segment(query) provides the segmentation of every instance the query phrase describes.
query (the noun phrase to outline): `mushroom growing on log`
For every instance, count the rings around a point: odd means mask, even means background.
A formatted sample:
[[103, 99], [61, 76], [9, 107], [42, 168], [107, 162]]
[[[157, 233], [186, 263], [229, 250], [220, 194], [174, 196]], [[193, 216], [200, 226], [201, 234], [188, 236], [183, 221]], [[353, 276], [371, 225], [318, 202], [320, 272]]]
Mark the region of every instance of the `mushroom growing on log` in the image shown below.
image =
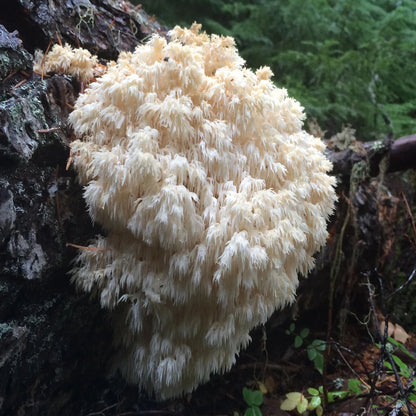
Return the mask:
[[272, 84], [270, 68], [261, 68], [254, 73], [245, 67], [232, 38], [200, 33], [200, 25], [194, 24], [190, 30], [177, 27], [170, 32], [171, 42], [157, 35], [131, 53], [121, 53], [116, 64], [110, 64], [107, 72], [80, 95], [70, 116], [78, 140], [71, 143], [72, 159], [81, 183], [85, 186], [84, 195], [91, 217], [107, 230], [107, 237], [97, 237], [91, 249], [80, 252], [73, 273], [75, 283], [84, 290], [98, 295], [102, 305], [118, 315], [116, 337], [121, 349], [119, 365], [126, 377], [162, 399], [189, 392], [208, 379], [211, 373], [229, 370], [239, 350], [248, 344], [250, 330], [268, 319], [273, 312], [294, 301], [299, 273], [306, 275], [314, 265], [313, 255], [326, 243], [326, 221], [335, 206], [334, 178], [328, 175], [333, 165], [325, 158], [323, 142], [302, 130], [304, 113], [299, 103]]

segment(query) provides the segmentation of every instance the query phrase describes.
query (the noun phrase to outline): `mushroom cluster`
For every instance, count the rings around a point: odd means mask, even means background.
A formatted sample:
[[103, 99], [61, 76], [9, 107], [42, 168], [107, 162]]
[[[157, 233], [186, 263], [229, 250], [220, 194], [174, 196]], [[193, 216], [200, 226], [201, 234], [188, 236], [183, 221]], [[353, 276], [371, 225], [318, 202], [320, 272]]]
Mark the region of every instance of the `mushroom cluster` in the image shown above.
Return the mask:
[[62, 73], [74, 76], [84, 82], [88, 82], [94, 75], [94, 69], [98, 63], [97, 57], [92, 55], [88, 50], [80, 48], [74, 49], [69, 45], [62, 46], [56, 43], [48, 53], [44, 56], [40, 50], [35, 51], [34, 67], [34, 71], [42, 75], [49, 72]]
[[173, 28], [170, 41], [156, 35], [132, 52], [121, 53], [117, 61], [79, 97], [70, 118], [78, 139], [71, 144], [73, 164], [85, 189], [84, 196], [92, 219], [102, 225], [108, 234], [92, 242], [94, 249], [80, 251], [72, 278], [79, 287], [98, 296], [103, 307], [113, 310], [115, 335], [120, 353], [118, 364], [126, 378], [162, 399], [189, 392], [209, 379], [210, 374], [230, 369], [238, 352], [250, 342], [249, 330], [267, 320], [273, 312], [294, 300], [299, 274], [306, 275], [314, 263], [313, 255], [324, 245], [327, 237], [326, 221], [335, 206], [334, 178], [328, 175], [331, 165], [324, 155], [324, 142], [302, 130], [304, 114], [301, 105], [272, 83], [270, 69], [265, 67], [252, 72], [238, 54], [232, 38], [200, 33], [200, 25], [195, 24], [189, 29]]

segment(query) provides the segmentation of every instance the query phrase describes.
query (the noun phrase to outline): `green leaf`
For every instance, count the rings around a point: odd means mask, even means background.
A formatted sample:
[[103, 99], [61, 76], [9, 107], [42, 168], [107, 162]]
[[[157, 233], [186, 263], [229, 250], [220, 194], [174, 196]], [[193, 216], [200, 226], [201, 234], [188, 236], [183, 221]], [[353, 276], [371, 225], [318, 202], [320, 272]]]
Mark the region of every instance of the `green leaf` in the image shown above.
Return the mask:
[[252, 405], [251, 396], [253, 391], [245, 387], [243, 387], [242, 394], [243, 392], [243, 397], [246, 403], [250, 406]]
[[323, 354], [319, 353], [317, 353], [315, 358], [313, 361], [316, 369], [322, 374], [323, 374], [324, 357]]
[[321, 398], [319, 396], [315, 396], [311, 398], [309, 406], [308, 405], [309, 410], [313, 410], [314, 409], [320, 405], [321, 405]]
[[295, 329], [295, 323], [292, 322], [289, 327], [290, 334], [291, 333], [293, 333]]
[[295, 338], [294, 343], [294, 347], [296, 348], [300, 348], [298, 347], [302, 346], [303, 342], [303, 338], [301, 336], [297, 335]]
[[262, 413], [259, 407], [255, 406], [256, 407], [253, 407], [255, 412], [255, 416], [262, 416]]
[[313, 388], [308, 388], [307, 390], [310, 395], [315, 396], [319, 396], [319, 391], [317, 389]]
[[322, 406], [318, 406], [315, 410], [317, 416], [322, 416], [323, 414], [323, 408]]
[[280, 407], [282, 411], [283, 410], [290, 411], [295, 409], [301, 403], [304, 398], [303, 394], [299, 392], [291, 392], [286, 394], [286, 399], [282, 402]]
[[350, 393], [349, 391], [336, 391], [334, 392], [329, 392], [328, 395], [328, 402], [332, 402], [337, 399], [342, 399], [347, 397], [351, 394]]
[[319, 354], [314, 360], [314, 364], [317, 371], [322, 375], [323, 373], [323, 367], [324, 359], [322, 354]]
[[394, 355], [392, 355], [392, 357], [396, 365], [398, 366], [401, 373], [404, 377], [409, 378], [410, 376], [410, 371], [408, 367], [398, 356]]
[[362, 385], [359, 379], [349, 379], [348, 382], [348, 390], [355, 394], [361, 394], [362, 392]]
[[307, 351], [307, 353], [309, 360], [313, 361], [316, 357], [317, 356], [317, 352], [316, 349], [312, 348], [308, 348]]
[[250, 390], [245, 387], [244, 386], [242, 391], [243, 397], [246, 403], [249, 404], [251, 396], [250, 394]]
[[253, 407], [251, 406], [247, 408], [244, 413], [244, 416], [256, 416], [255, 413], [255, 411]]
[[248, 408], [247, 408], [244, 414], [244, 416], [262, 416], [261, 410], [256, 406], [252, 406]]
[[300, 332], [300, 336], [304, 339], [308, 336], [310, 332], [309, 328], [305, 328]]
[[260, 406], [263, 402], [263, 396], [260, 390], [251, 390], [245, 387], [243, 389], [243, 395], [244, 399], [249, 406]]
[[408, 356], [413, 359], [416, 359], [416, 356], [410, 353], [403, 344], [397, 341], [393, 338], [391, 337], [387, 337], [388, 341], [397, 347], [404, 353]]
[[263, 402], [263, 395], [261, 391], [257, 390], [255, 391], [253, 391], [252, 398], [252, 405], [257, 406], [261, 406]]
[[319, 351], [324, 351], [326, 348], [326, 342], [322, 340], [316, 339], [310, 344]]
[[307, 411], [308, 407], [308, 401], [303, 395], [301, 399], [301, 400], [296, 407], [297, 411], [301, 414]]
[[298, 403], [295, 403], [289, 399], [285, 399], [282, 403], [281, 402], [280, 409], [286, 411], [291, 411], [295, 409], [297, 404]]

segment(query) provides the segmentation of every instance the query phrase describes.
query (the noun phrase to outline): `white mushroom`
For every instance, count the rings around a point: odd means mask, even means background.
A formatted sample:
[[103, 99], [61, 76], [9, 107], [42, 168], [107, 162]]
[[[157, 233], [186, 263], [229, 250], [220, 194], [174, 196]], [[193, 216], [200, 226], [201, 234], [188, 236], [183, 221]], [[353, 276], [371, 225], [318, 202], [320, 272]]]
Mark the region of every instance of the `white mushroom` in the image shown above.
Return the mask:
[[43, 74], [51, 72], [68, 74], [80, 79], [82, 81], [87, 83], [94, 77], [94, 69], [98, 62], [96, 56], [92, 56], [89, 51], [81, 48], [74, 49], [69, 45], [62, 46], [57, 44], [56, 43], [45, 57], [40, 51], [36, 51], [35, 56], [34, 69], [38, 74]]
[[85, 197], [91, 216], [107, 230], [107, 237], [98, 237], [93, 246], [108, 250], [82, 250], [73, 273], [73, 280], [83, 290], [97, 294], [103, 307], [113, 310], [116, 317], [115, 336], [120, 348], [119, 365], [127, 379], [163, 399], [189, 392], [208, 380], [211, 373], [230, 370], [237, 353], [250, 342], [249, 330], [267, 320], [273, 312], [294, 300], [299, 273], [306, 275], [314, 265], [313, 255], [326, 243], [326, 221], [334, 206], [334, 178], [328, 175], [331, 165], [324, 155], [324, 143], [302, 130], [303, 110], [300, 104], [272, 83], [270, 68], [261, 68], [255, 73], [245, 67], [232, 38], [199, 33], [200, 25], [194, 24], [189, 30], [177, 27], [171, 31], [171, 42], [155, 35], [148, 43], [138, 46], [134, 53], [121, 53], [117, 63], [80, 95], [70, 118], [78, 139], [71, 144], [74, 166], [85, 189]]

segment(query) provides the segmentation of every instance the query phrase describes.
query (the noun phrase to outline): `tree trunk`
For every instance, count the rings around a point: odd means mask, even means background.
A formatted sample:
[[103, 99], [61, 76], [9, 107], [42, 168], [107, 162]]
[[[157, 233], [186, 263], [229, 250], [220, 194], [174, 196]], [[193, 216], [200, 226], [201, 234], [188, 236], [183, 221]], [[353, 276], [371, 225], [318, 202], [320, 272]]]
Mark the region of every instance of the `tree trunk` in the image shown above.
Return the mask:
[[[153, 33], [166, 34], [166, 29], [141, 9], [123, 1], [99, 0], [74, 1], [70, 0], [7, 0], [2, 8], [9, 10], [0, 19], [0, 103], [0, 414], [55, 415], [74, 415], [100, 411], [104, 415], [160, 408], [142, 397], [139, 403], [136, 388], [127, 386], [117, 375], [108, 378], [110, 357], [112, 353], [109, 318], [96, 301], [76, 292], [67, 276], [76, 250], [67, 243], [85, 245], [98, 231], [90, 221], [82, 196], [82, 190], [75, 180], [73, 170], [67, 170], [68, 144], [72, 134], [66, 119], [81, 88], [77, 81], [68, 76], [56, 75], [43, 79], [32, 71], [34, 49], [46, 50], [50, 42], [61, 42], [86, 48], [103, 60], [116, 58], [121, 50], [133, 50], [137, 43]], [[344, 147], [331, 143], [327, 153], [334, 163], [334, 171], [338, 178], [339, 203], [331, 221], [328, 245], [317, 258], [317, 267], [309, 278], [302, 282], [296, 306], [274, 315], [269, 324], [269, 336], [296, 311], [328, 310], [328, 297], [341, 306], [333, 310], [333, 331], [343, 331], [348, 312], [363, 289], [358, 286], [363, 272], [379, 276], [399, 270], [407, 275], [413, 267], [415, 236], [405, 198], [412, 207], [416, 201], [415, 172], [391, 173], [415, 167], [415, 135], [395, 141], [387, 140], [369, 143], [354, 142]], [[205, 411], [213, 404], [204, 395], [210, 387], [202, 387], [193, 396], [194, 409]], [[169, 404], [168, 412], [185, 412], [181, 400]], [[393, 290], [396, 283], [385, 278], [386, 289]], [[396, 248], [400, 249], [401, 258], [397, 258]]]

